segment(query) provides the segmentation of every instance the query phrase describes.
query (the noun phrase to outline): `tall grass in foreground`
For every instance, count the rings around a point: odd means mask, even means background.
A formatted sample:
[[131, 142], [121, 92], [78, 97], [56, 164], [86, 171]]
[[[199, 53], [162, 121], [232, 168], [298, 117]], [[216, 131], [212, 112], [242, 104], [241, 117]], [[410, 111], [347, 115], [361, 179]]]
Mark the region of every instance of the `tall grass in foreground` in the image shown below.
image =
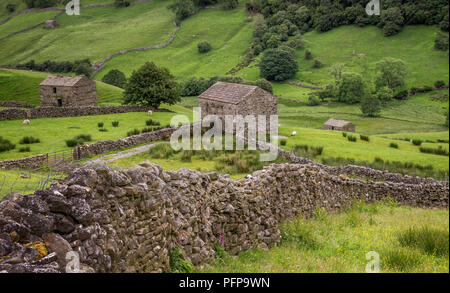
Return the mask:
[[430, 255], [445, 256], [449, 257], [449, 232], [444, 230], [440, 230], [426, 226], [419, 227], [412, 227], [405, 231], [399, 233], [399, 235], [397, 236], [400, 243], [403, 247], [413, 247], [419, 249], [425, 253]]

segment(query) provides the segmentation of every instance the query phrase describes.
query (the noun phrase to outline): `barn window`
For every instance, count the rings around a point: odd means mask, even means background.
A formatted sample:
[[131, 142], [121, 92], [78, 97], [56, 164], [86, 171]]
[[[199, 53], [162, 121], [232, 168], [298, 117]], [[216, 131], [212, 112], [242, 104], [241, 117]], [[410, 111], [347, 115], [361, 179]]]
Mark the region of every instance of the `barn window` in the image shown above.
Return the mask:
[[62, 99], [58, 99], [57, 102], [58, 103], [58, 107], [62, 107]]
[[56, 95], [57, 90], [55, 86], [53, 89], [53, 93], [55, 93]]

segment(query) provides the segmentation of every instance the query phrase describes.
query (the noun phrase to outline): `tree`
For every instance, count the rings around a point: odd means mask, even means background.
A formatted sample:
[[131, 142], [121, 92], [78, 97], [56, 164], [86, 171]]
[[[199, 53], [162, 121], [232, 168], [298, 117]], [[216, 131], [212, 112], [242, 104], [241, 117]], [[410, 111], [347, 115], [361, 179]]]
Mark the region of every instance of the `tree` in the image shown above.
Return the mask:
[[386, 86], [395, 91], [405, 87], [406, 67], [403, 61], [398, 59], [388, 58], [384, 58], [376, 64], [376, 68], [377, 76], [375, 82], [376, 88], [377, 90], [381, 88]]
[[126, 78], [124, 73], [116, 69], [112, 69], [114, 70], [110, 70], [102, 79], [102, 81], [108, 84], [110, 84], [118, 87], [123, 88], [126, 86]]
[[341, 79], [338, 84], [338, 100], [341, 102], [351, 104], [360, 102], [365, 95], [366, 90], [366, 86], [361, 75], [357, 73], [347, 72], [342, 74]]
[[371, 96], [369, 95], [364, 98], [361, 103], [360, 107], [362, 112], [364, 116], [371, 117], [377, 117], [381, 111], [381, 105], [380, 100], [376, 97]]
[[283, 81], [288, 79], [294, 76], [298, 71], [298, 64], [293, 54], [289, 52], [279, 49], [271, 49], [266, 51], [263, 55], [261, 59], [260, 66], [260, 76], [268, 80], [275, 81]]
[[404, 18], [400, 9], [400, 8], [396, 7], [392, 7], [383, 11], [381, 17], [381, 21], [383, 25], [383, 29], [385, 36], [391, 36], [396, 34], [400, 31], [402, 26], [404, 22]]
[[449, 36], [446, 34], [441, 32], [437, 32], [435, 42], [435, 46], [434, 46], [436, 50], [440, 50], [445, 51], [449, 49]]
[[332, 74], [335, 79], [336, 82], [338, 82], [341, 78], [342, 75], [346, 68], [345, 69], [345, 64], [341, 63], [337, 63], [333, 65], [332, 65], [330, 69], [331, 74]]
[[170, 105], [174, 104], [180, 100], [179, 87], [175, 79], [170, 73], [168, 69], [162, 67], [158, 67], [152, 62], [146, 62], [143, 66], [136, 71], [133, 72], [125, 87], [124, 98], [124, 104], [136, 104], [146, 106], [159, 107], [161, 103], [166, 103]]
[[393, 90], [386, 86], [379, 89], [378, 89], [376, 94], [377, 98], [381, 101], [388, 101], [392, 99], [394, 95]]
[[172, 4], [167, 7], [172, 10], [176, 15], [177, 20], [182, 20], [190, 16], [195, 10], [195, 6], [193, 1], [191, 0], [177, 0]]
[[88, 77], [93, 73], [93, 71], [92, 67], [88, 64], [83, 62], [73, 66], [75, 67], [73, 68], [76, 75], [84, 75]]
[[205, 41], [198, 43], [198, 45], [197, 45], [199, 53], [206, 53], [210, 51], [211, 50], [211, 46], [209, 42]]

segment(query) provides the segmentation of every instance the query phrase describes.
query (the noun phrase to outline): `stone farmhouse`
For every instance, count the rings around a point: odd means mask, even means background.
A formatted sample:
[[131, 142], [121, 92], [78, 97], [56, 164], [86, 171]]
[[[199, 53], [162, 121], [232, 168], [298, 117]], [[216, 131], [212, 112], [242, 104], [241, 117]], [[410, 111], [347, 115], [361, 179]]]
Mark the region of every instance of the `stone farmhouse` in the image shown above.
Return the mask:
[[241, 115], [244, 117], [248, 115], [256, 115], [254, 116], [262, 115], [266, 116], [266, 131], [269, 132], [270, 115], [277, 115], [277, 97], [257, 86], [222, 82], [217, 82], [198, 97], [198, 102], [202, 112], [202, 117], [209, 115], [217, 115], [224, 121], [225, 115]]
[[333, 130], [342, 131], [355, 132], [356, 130], [356, 128], [354, 124], [348, 121], [342, 120], [337, 120], [333, 118], [331, 118], [324, 124], [323, 129], [326, 130]]
[[40, 103], [41, 107], [74, 107], [97, 106], [97, 96], [96, 83], [85, 76], [77, 76], [73, 77], [69, 76], [55, 76], [53, 75], [46, 78], [40, 85]]

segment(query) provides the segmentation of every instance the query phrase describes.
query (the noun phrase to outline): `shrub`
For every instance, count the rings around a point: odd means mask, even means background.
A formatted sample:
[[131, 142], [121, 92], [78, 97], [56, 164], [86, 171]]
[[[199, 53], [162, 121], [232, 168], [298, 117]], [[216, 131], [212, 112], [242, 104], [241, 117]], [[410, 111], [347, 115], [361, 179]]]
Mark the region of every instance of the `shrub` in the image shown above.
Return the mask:
[[10, 3], [9, 2], [6, 6], [7, 11], [11, 13], [15, 11], [16, 9], [16, 4]]
[[389, 147], [397, 149], [399, 148], [398, 144], [394, 143], [390, 143]]
[[342, 136], [345, 137], [347, 137], [347, 133], [346, 132], [342, 132]]
[[427, 254], [431, 255], [444, 256], [448, 257], [449, 253], [449, 232], [444, 230], [440, 230], [428, 227], [429, 226], [424, 226], [420, 228], [413, 227], [405, 231], [401, 232], [396, 236], [402, 246], [407, 247], [411, 247], [418, 248]]
[[171, 272], [176, 273], [192, 273], [194, 269], [193, 264], [185, 260], [181, 252], [181, 248], [178, 244], [170, 253], [170, 261], [169, 259], [170, 264]]
[[78, 141], [75, 139], [69, 139], [65, 141], [67, 146], [70, 147], [76, 147], [74, 146], [78, 145]]
[[112, 121], [112, 126], [114, 127], [118, 127], [119, 125], [119, 121]]
[[19, 148], [19, 152], [30, 152], [30, 148], [28, 145], [27, 147], [23, 147]]
[[127, 132], [127, 137], [134, 136], [132, 135], [137, 135], [141, 133], [138, 129], [134, 129], [132, 130]]
[[409, 94], [407, 90], [401, 90], [397, 92], [394, 96], [395, 99], [400, 100], [404, 100], [408, 98]]
[[305, 59], [307, 60], [311, 60], [313, 58], [312, 55], [311, 51], [308, 49], [306, 49], [305, 52]]
[[367, 117], [378, 117], [381, 111], [381, 105], [380, 100], [376, 97], [370, 96], [366, 96], [362, 101], [360, 107], [362, 114]]
[[29, 144], [40, 143], [40, 139], [36, 138], [32, 136], [26, 136], [22, 138], [19, 142], [19, 144]]
[[154, 131], [153, 128], [149, 127], [147, 128], [143, 128], [141, 131], [141, 133], [148, 133]]
[[110, 70], [102, 79], [102, 81], [108, 84], [113, 85], [120, 88], [124, 88], [126, 84], [127, 81], [124, 73], [116, 69], [112, 69], [114, 70]]
[[352, 135], [347, 135], [347, 137], [348, 141], [352, 142], [356, 142], [357, 141], [357, 137]]
[[183, 162], [191, 162], [192, 160], [193, 152], [190, 150], [184, 150], [181, 155], [180, 161], [181, 160]]
[[369, 136], [364, 135], [360, 135], [360, 139], [364, 141], [370, 142], [370, 140]]
[[91, 135], [85, 134], [81, 134], [74, 137], [74, 138], [79, 141], [83, 142], [87, 142], [92, 141], [92, 139]]
[[149, 126], [159, 126], [161, 125], [159, 121], [154, 121], [156, 120], [148, 119], [150, 120], [146, 120], [146, 125]]
[[86, 142], [92, 141], [92, 139], [91, 135], [84, 134], [80, 134], [71, 139], [66, 140], [66, 145], [69, 147], [75, 147], [75, 146], [84, 144]]
[[320, 60], [316, 59], [315, 59], [313, 64], [313, 68], [320, 68], [324, 65], [323, 64]]
[[260, 75], [261, 77], [271, 81], [283, 81], [288, 79], [292, 77], [297, 73], [298, 69], [298, 64], [293, 54], [289, 52], [283, 50], [277, 49], [271, 49], [266, 51], [263, 55], [261, 59], [260, 66]]
[[317, 147], [312, 147], [311, 146], [310, 151], [313, 156], [318, 156], [322, 154], [324, 148], [321, 146]]
[[198, 96], [209, 88], [210, 84], [208, 80], [204, 78], [202, 78], [192, 77], [183, 83], [181, 87], [181, 92], [179, 93], [183, 96]]
[[172, 149], [172, 147], [167, 143], [160, 143], [151, 148], [150, 147], [149, 153], [153, 159], [167, 159], [179, 152]]
[[445, 87], [446, 83], [442, 80], [439, 80], [435, 82], [434, 85], [435, 87], [439, 89], [440, 88], [441, 88]]
[[309, 95], [307, 105], [310, 106], [315, 106], [320, 105], [321, 101], [320, 100], [317, 96], [313, 95]]
[[440, 50], [445, 51], [449, 49], [449, 37], [447, 34], [440, 32], [439, 31], [436, 35], [435, 44], [435, 46], [434, 46], [436, 50]]
[[199, 53], [205, 53], [209, 52], [212, 48], [209, 42], [205, 41], [198, 43], [197, 45]]
[[420, 146], [422, 144], [422, 140], [418, 139], [413, 139], [412, 142], [412, 144], [416, 146]]
[[299, 216], [295, 219], [291, 221], [287, 221], [281, 224], [280, 230], [281, 234], [282, 242], [293, 243], [302, 248], [317, 249], [319, 244], [315, 236], [315, 230], [314, 226], [309, 223]]
[[280, 139], [280, 145], [282, 146], [286, 146], [287, 144], [287, 140], [286, 139], [282, 139], [281, 141]]
[[439, 148], [420, 147], [420, 152], [425, 153], [439, 155], [445, 156], [449, 156], [449, 151], [443, 148], [442, 147], [442, 146], [437, 147]]
[[385, 267], [401, 271], [407, 271], [413, 268], [421, 263], [421, 255], [413, 250], [402, 248], [392, 248], [385, 251], [382, 255], [382, 262]]
[[377, 90], [376, 97], [381, 101], [385, 102], [390, 100], [393, 98], [394, 94], [392, 89], [386, 86], [385, 86], [383, 87], [382, 87]]
[[103, 122], [99, 122], [98, 124], [97, 122], [97, 126], [100, 128], [101, 128], [105, 125], [104, 124]]
[[126, 0], [115, 0], [114, 5], [117, 7], [126, 7], [130, 6], [130, 2]]

